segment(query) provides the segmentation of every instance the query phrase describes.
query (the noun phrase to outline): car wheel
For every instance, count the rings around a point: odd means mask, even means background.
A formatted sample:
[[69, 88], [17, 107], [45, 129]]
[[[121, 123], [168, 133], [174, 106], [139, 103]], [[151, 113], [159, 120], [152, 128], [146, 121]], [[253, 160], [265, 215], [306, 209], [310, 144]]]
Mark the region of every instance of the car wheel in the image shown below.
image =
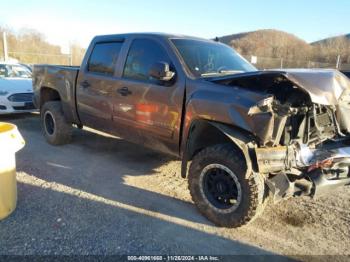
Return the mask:
[[226, 227], [238, 227], [246, 224], [252, 221], [263, 209], [265, 205], [265, 189], [264, 182], [261, 176], [253, 173], [246, 177], [246, 165], [245, 160], [241, 152], [236, 148], [231, 145], [218, 145], [204, 149], [194, 156], [189, 171], [189, 189], [193, 200], [199, 211], [206, 217], [216, 225]]
[[62, 107], [60, 101], [51, 101], [46, 103], [42, 106], [41, 113], [41, 120], [43, 133], [46, 139], [50, 144], [55, 145], [61, 145], [69, 143], [71, 139], [72, 135], [72, 125], [69, 123], [67, 123], [63, 113]]

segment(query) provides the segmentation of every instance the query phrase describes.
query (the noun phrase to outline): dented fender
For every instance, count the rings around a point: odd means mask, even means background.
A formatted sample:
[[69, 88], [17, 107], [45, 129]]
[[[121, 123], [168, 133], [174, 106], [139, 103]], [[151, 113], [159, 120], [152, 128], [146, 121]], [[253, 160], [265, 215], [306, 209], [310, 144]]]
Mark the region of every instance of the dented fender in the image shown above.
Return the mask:
[[242, 152], [244, 156], [247, 167], [246, 174], [246, 178], [248, 178], [252, 172], [253, 170], [252, 163], [250, 155], [249, 144], [253, 145], [253, 141], [252, 140], [249, 136], [238, 130], [229, 126], [218, 123], [212, 122], [213, 123], [209, 123], [217, 128], [231, 140]]
[[186, 110], [186, 114], [184, 118], [184, 137], [187, 138], [190, 126], [192, 122], [198, 119], [219, 123], [230, 126], [236, 127], [254, 135], [263, 145], [273, 140], [273, 136], [275, 121], [273, 112], [266, 112], [258, 114], [249, 114], [251, 108], [270, 96], [266, 93], [253, 91], [242, 88], [222, 85], [203, 80], [198, 87], [198, 82], [193, 81], [189, 81], [186, 88], [187, 92]]
[[[247, 134], [240, 130], [236, 127], [234, 127], [219, 123], [210, 121], [206, 121], [206, 123], [215, 128], [219, 131], [231, 141], [236, 146], [241, 150], [243, 156], [244, 156], [247, 167], [246, 173], [246, 177], [250, 176], [253, 170], [253, 166], [251, 158], [250, 147], [254, 147], [253, 146], [254, 141], [251, 135]], [[189, 133], [188, 138], [186, 143], [186, 147], [183, 153], [182, 159], [181, 172], [181, 176], [185, 179], [187, 172], [187, 164], [190, 157], [188, 152], [190, 151], [189, 146], [191, 143], [191, 133]]]

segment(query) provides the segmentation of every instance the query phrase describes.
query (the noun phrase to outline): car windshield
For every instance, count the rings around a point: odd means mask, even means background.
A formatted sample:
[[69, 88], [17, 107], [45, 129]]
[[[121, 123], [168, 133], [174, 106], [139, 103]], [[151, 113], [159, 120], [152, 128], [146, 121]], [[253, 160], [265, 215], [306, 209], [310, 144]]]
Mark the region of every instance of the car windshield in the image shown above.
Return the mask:
[[248, 62], [230, 47], [219, 43], [206, 41], [187, 39], [172, 39], [172, 41], [182, 58], [193, 75], [197, 77], [206, 77], [239, 73], [258, 70]]
[[31, 78], [32, 76], [31, 72], [28, 68], [24, 67], [26, 66], [18, 65], [0, 64], [0, 77], [11, 78]]

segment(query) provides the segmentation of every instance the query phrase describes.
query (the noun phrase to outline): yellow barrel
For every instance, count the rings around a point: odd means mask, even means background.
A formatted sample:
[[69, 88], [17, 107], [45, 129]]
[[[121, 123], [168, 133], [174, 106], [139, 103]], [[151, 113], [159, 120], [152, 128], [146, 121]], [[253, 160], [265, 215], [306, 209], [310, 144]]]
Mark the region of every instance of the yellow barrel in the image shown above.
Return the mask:
[[17, 199], [16, 167], [15, 157], [15, 153], [21, 149], [25, 144], [24, 140], [18, 130], [16, 126], [12, 124], [0, 122], [0, 220], [3, 219], [12, 213], [16, 207]]

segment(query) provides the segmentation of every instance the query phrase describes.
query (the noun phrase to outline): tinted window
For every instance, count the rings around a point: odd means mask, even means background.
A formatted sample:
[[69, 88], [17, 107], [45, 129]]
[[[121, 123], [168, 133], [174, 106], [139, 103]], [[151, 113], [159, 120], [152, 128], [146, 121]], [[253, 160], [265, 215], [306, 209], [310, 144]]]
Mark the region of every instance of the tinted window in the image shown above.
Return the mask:
[[99, 43], [95, 45], [88, 63], [88, 71], [93, 72], [109, 75], [113, 75], [114, 74], [114, 70], [122, 44], [121, 42], [112, 42], [108, 43]]
[[199, 77], [212, 76], [224, 74], [232, 74], [250, 71], [256, 71], [256, 68], [254, 67], [230, 47], [219, 43], [206, 41], [186, 39], [173, 39], [172, 41], [182, 57], [192, 74]]
[[134, 40], [130, 48], [124, 70], [123, 75], [126, 78], [156, 83], [158, 81], [149, 76], [150, 67], [157, 62], [166, 62], [170, 64], [170, 60], [163, 47], [154, 41], [146, 39], [138, 39]]

